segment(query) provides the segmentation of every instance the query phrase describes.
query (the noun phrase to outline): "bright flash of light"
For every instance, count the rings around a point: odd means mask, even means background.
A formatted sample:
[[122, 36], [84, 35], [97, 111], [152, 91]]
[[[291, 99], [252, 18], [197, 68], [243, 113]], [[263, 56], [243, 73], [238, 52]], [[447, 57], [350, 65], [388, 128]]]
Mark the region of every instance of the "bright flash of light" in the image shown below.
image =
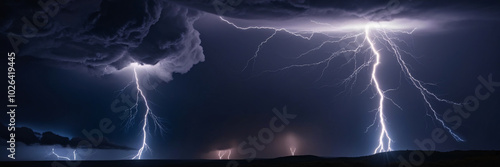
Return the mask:
[[223, 159], [225, 157], [223, 156], [227, 154], [226, 159], [230, 159], [231, 151], [232, 150], [220, 150], [219, 149], [218, 154], [219, 159]]
[[[385, 97], [384, 93], [380, 87], [379, 82], [376, 75], [377, 73], [377, 68], [380, 64], [380, 53], [376, 50], [373, 42], [370, 38], [370, 27], [371, 26], [367, 25], [365, 31], [365, 38], [366, 40], [369, 44], [371, 49], [375, 56], [375, 63], [374, 63], [372, 72], [371, 76], [371, 80], [379, 96], [379, 105], [378, 110], [379, 120], [379, 124], [381, 127], [381, 132], [379, 138], [379, 144], [377, 148], [375, 149], [374, 153], [386, 151], [391, 151], [392, 149], [390, 145], [392, 140], [389, 135], [386, 128], [384, 112], [384, 101]], [[387, 141], [387, 148], [384, 147], [384, 137]]]
[[223, 155], [224, 157], [225, 151], [218, 151], [218, 155], [219, 159], [222, 159]]
[[[388, 125], [386, 119], [386, 112], [384, 106], [387, 100], [402, 110], [392, 99], [386, 96], [386, 92], [398, 90], [397, 88], [389, 89], [384, 89], [379, 79], [382, 74], [378, 71], [379, 67], [383, 65], [381, 61], [384, 58], [390, 58], [389, 55], [381, 55], [380, 50], [385, 50], [392, 53], [396, 60], [402, 72], [409, 82], [409, 84], [417, 89], [425, 102], [427, 107], [432, 113], [426, 113], [426, 115], [437, 121], [453, 136], [456, 141], [462, 142], [464, 140], [452, 131], [439, 116], [432, 104], [438, 102], [454, 105], [461, 105], [463, 104], [440, 98], [425, 87], [432, 84], [426, 83], [415, 78], [409, 69], [408, 65], [403, 57], [408, 56], [414, 58], [411, 52], [404, 49], [401, 45], [409, 47], [409, 44], [403, 39], [398, 36], [403, 35], [411, 35], [417, 28], [413, 28], [410, 32], [390, 24], [389, 22], [379, 23], [364, 23], [362, 30], [359, 25], [345, 26], [342, 30], [345, 35], [337, 37], [331, 35], [331, 33], [322, 28], [320, 32], [318, 28], [313, 28], [309, 31], [298, 31], [296, 32], [282, 28], [264, 27], [241, 27], [221, 17], [222, 21], [240, 30], [263, 29], [274, 30], [273, 34], [259, 44], [255, 53], [248, 61], [244, 69], [245, 70], [251, 61], [255, 62], [262, 47], [271, 39], [276, 37], [276, 32], [282, 31], [306, 40], [311, 40], [314, 34], [323, 35], [329, 37], [319, 45], [303, 53], [298, 55], [295, 59], [301, 58], [319, 50], [335, 44], [341, 47], [333, 52], [326, 58], [315, 62], [302, 64], [295, 64], [277, 69], [273, 70], [267, 70], [260, 73], [271, 73], [278, 72], [295, 68], [310, 67], [323, 65], [322, 71], [318, 80], [321, 79], [333, 60], [344, 54], [347, 62], [340, 66], [353, 65], [352, 73], [342, 81], [347, 90], [349, 83], [351, 89], [356, 82], [358, 74], [365, 69], [371, 71], [370, 82], [367, 87], [372, 86], [378, 97], [378, 104], [376, 110], [376, 116], [373, 123], [367, 127], [367, 131], [378, 122], [378, 126], [380, 129], [378, 140], [378, 145], [373, 152], [374, 153], [389, 151], [393, 150], [391, 146], [392, 139], [389, 134]], [[310, 21], [314, 24], [333, 27], [329, 24], [316, 21]], [[367, 56], [362, 63], [357, 61], [359, 56]], [[308, 32], [313, 34], [309, 36], [304, 36], [299, 32]], [[347, 27], [352, 27], [352, 31], [348, 33], [344, 32]], [[371, 70], [368, 67], [372, 67]]]
[[54, 155], [59, 159], [72, 160], [76, 160], [76, 150], [73, 150], [73, 159], [69, 158], [71, 157], [61, 156], [56, 153], [55, 154], [55, 150], [53, 147], [52, 150], [50, 154], [53, 155]]
[[291, 147], [289, 148], [292, 156], [294, 156], [296, 151], [296, 148], [295, 147]]
[[[131, 63], [130, 65], [133, 69], [134, 80], [131, 83], [135, 83], [135, 87], [137, 91], [136, 96], [136, 101], [134, 105], [129, 108], [130, 114], [127, 126], [130, 126], [139, 111], [140, 100], [142, 100], [144, 104], [145, 108], [142, 119], [141, 132], [142, 130], [142, 143], [136, 155], [133, 156], [132, 159], [141, 159], [144, 152], [149, 149], [147, 142], [148, 140], [150, 119], [153, 124], [154, 124], [155, 128], [159, 128], [163, 133], [164, 131], [163, 126], [160, 121], [158, 117], [153, 113], [149, 105], [149, 102], [144, 91], [141, 87], [140, 82], [141, 84], [141, 80], [138, 74], [138, 68], [146, 67], [137, 63]], [[127, 86], [119, 91], [122, 92], [131, 85], [130, 82]]]

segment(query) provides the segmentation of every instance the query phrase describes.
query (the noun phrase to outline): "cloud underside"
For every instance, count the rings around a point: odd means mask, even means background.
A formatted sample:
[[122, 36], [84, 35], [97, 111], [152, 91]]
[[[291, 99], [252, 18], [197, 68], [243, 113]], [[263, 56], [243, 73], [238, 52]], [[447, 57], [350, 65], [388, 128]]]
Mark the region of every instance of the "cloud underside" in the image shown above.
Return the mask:
[[[221, 0], [172, 0], [177, 3], [191, 8], [200, 10], [222, 16], [250, 20], [275, 20], [273, 21], [290, 20], [327, 20], [332, 23], [344, 23], [348, 20], [361, 20], [366, 22], [371, 21], [380, 22], [396, 20], [420, 20], [429, 24], [447, 23], [468, 20], [497, 20], [500, 13], [500, 1], [493, 0], [489, 0], [478, 2], [474, 2], [463, 0], [454, 1], [448, 0], [443, 1], [403, 0], [353, 0], [349, 1], [341, 0], [235, 0], [231, 1]], [[309, 24], [311, 22], [303, 22]]]

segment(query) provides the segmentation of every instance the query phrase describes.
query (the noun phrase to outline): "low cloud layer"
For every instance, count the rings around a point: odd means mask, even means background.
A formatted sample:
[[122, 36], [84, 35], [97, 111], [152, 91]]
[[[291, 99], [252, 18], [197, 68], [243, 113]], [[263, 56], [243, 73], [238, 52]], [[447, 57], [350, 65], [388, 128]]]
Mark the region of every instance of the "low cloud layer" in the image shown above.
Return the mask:
[[[41, 133], [32, 130], [32, 129], [25, 127], [17, 127], [15, 135], [16, 135], [16, 142], [21, 142], [27, 145], [53, 145], [51, 146], [59, 145], [63, 147], [67, 147], [76, 148], [79, 146], [85, 146], [81, 143], [90, 144], [90, 141], [84, 141], [84, 139], [79, 137], [75, 137], [71, 138], [62, 136], [49, 131]], [[98, 145], [92, 147], [94, 148], [99, 149], [111, 149], [130, 150], [134, 150], [136, 149], [125, 146], [115, 144], [105, 139]], [[0, 133], [0, 137], [6, 140], [10, 140], [9, 134], [5, 125], [1, 124], [0, 127], [4, 130]]]

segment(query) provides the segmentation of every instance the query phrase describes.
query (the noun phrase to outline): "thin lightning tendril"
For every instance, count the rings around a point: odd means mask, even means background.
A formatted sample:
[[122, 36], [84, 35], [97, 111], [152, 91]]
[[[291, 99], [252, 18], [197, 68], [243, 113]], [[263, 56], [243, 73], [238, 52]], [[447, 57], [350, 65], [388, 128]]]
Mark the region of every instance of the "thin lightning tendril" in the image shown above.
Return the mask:
[[231, 154], [231, 150], [220, 150], [219, 149], [218, 154], [219, 159], [222, 159], [227, 152], [227, 158], [225, 159], [229, 159]]
[[234, 27], [241, 30], [242, 30], [258, 29], [265, 30], [284, 31], [285, 32], [292, 35], [308, 40], [309, 40], [314, 36], [314, 32], [309, 34], [312, 34], [309, 36], [303, 35], [297, 32], [293, 32], [288, 30], [284, 28], [265, 27], [254, 26], [246, 27], [242, 27], [238, 26], [235, 24], [227, 20], [222, 17], [219, 17], [221, 20]]
[[[395, 36], [401, 34], [411, 35], [416, 29], [410, 31], [394, 30], [388, 30], [380, 27], [380, 24], [373, 23], [369, 23], [365, 26], [364, 31], [354, 34], [347, 34], [341, 37], [333, 37], [326, 33], [310, 31], [311, 36], [304, 36], [297, 32], [293, 32], [284, 28], [264, 27], [253, 26], [251, 27], [241, 27], [221, 17], [222, 21], [240, 30], [262, 29], [275, 31], [274, 33], [259, 44], [255, 53], [248, 61], [244, 71], [252, 60], [255, 65], [255, 61], [261, 49], [270, 39], [275, 37], [278, 31], [282, 31], [306, 40], [311, 40], [314, 34], [321, 34], [330, 38], [319, 45], [299, 55], [294, 59], [298, 59], [317, 51], [329, 45], [346, 43], [341, 48], [335, 51], [331, 52], [329, 56], [316, 62], [301, 64], [295, 64], [272, 70], [266, 70], [258, 74], [269, 73], [273, 73], [291, 69], [324, 65], [318, 80], [322, 78], [327, 69], [330, 65], [331, 61], [340, 56], [345, 55], [347, 61], [339, 67], [342, 67], [350, 64], [354, 65], [351, 74], [340, 83], [348, 87], [349, 83], [351, 89], [356, 82], [358, 74], [369, 67], [372, 67], [370, 83], [363, 92], [371, 86], [376, 90], [376, 96], [378, 96], [378, 107], [373, 111], [377, 111], [373, 123], [367, 127], [366, 132], [371, 127], [375, 125], [378, 119], [378, 125], [381, 129], [378, 139], [378, 144], [373, 153], [379, 153], [393, 150], [391, 146], [392, 139], [389, 134], [384, 108], [384, 100], [387, 100], [400, 109], [403, 109], [395, 101], [385, 95], [388, 92], [396, 90], [399, 88], [382, 89], [380, 83], [378, 71], [381, 64], [382, 56], [379, 51], [384, 50], [391, 52], [395, 57], [399, 65], [403, 75], [409, 80], [409, 83], [419, 91], [425, 103], [433, 114], [426, 113], [426, 115], [439, 122], [453, 136], [456, 141], [462, 142], [465, 141], [451, 130], [440, 117], [430, 101], [435, 101], [453, 105], [462, 105], [461, 103], [457, 103], [446, 99], [440, 98], [425, 87], [427, 85], [434, 85], [416, 79], [410, 71], [409, 65], [403, 59], [404, 55], [415, 57], [411, 52], [407, 51], [399, 46], [398, 42], [408, 47], [409, 45], [406, 41]], [[366, 59], [360, 63], [357, 57], [363, 55], [371, 55]], [[331, 26], [327, 23], [323, 23], [315, 21], [310, 21], [315, 24]], [[383, 47], [378, 49], [374, 46], [380, 43]], [[292, 148], [289, 149], [293, 154]]]
[[223, 155], [224, 157], [225, 151], [218, 151], [218, 155], [219, 159], [222, 159]]
[[[398, 63], [400, 66], [402, 70], [406, 75], [408, 79], [410, 79], [411, 83], [414, 87], [418, 89], [429, 109], [433, 112], [433, 118], [439, 121], [445, 129], [447, 129], [449, 133], [453, 136], [456, 141], [460, 141], [461, 142], [466, 141], [460, 137], [456, 134], [445, 124], [443, 120], [438, 117], [438, 113], [437, 112], [432, 105], [429, 98], [442, 102], [453, 105], [463, 105], [460, 103], [458, 103], [448, 100], [437, 97], [434, 93], [431, 92], [426, 88], [423, 86], [428, 84], [426, 83], [425, 83], [413, 77], [413, 76], [408, 67], [406, 62], [403, 60], [402, 56], [401, 51], [405, 52], [405, 51], [399, 48], [399, 46], [394, 43], [388, 35], [387, 31], [384, 30], [380, 33], [382, 33], [382, 39], [386, 41], [390, 46], [397, 59]], [[431, 117], [428, 113], [427, 115]]]
[[[71, 158], [65, 156], [61, 156], [56, 153], [55, 152], [54, 148], [52, 148], [52, 152], [49, 154], [54, 155], [59, 159], [71, 160]], [[73, 150], [73, 160], [76, 160], [76, 150]]]
[[246, 70], [249, 65], [250, 62], [253, 61], [252, 65], [252, 69], [253, 69], [256, 61], [257, 56], [258, 58], [258, 53], [259, 53], [262, 46], [267, 43], [270, 39], [274, 37], [278, 31], [276, 30], [275, 29], [274, 33], [265, 40], [259, 44], [257, 50], [255, 52], [253, 57], [248, 60], [246, 65], [242, 71]]

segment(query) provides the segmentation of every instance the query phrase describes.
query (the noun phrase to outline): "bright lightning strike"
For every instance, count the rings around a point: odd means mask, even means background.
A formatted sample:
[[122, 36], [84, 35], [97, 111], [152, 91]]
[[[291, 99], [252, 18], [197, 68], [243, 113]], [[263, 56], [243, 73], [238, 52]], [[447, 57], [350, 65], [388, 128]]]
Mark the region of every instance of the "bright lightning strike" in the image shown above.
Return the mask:
[[295, 147], [291, 147], [289, 148], [292, 156], [294, 156], [296, 151], [296, 148]]
[[[393, 38], [389, 37], [388, 32], [383, 29], [379, 32], [382, 35], [381, 40], [385, 41], [390, 47], [389, 47], [395, 55], [399, 65], [401, 69], [406, 76], [411, 82], [414, 87], [418, 89], [423, 99], [431, 111], [434, 118], [440, 122], [444, 128], [448, 130], [448, 131], [454, 138], [457, 141], [463, 142], [464, 140], [456, 134], [445, 124], [443, 120], [438, 117], [438, 114], [429, 100], [432, 99], [449, 104], [454, 105], [463, 105], [459, 103], [437, 97], [434, 93], [430, 92], [426, 87], [424, 87], [427, 83], [421, 81], [415, 78], [412, 73], [411, 73], [407, 64], [402, 57], [403, 57], [402, 53], [411, 55], [406, 51], [402, 50], [393, 40], [400, 40], [397, 38]], [[414, 31], [406, 33], [410, 34]], [[432, 115], [426, 114], [430, 117]]]
[[49, 154], [54, 155], [59, 159], [72, 160], [76, 160], [76, 150], [73, 151], [73, 159], [69, 159], [71, 158], [65, 156], [61, 156], [56, 153], [55, 152], [54, 148], [52, 148], [52, 152]]
[[[134, 80], [136, 87], [137, 92], [136, 95], [136, 103], [128, 110], [131, 110], [129, 121], [130, 122], [133, 120], [138, 112], [139, 100], [142, 100], [145, 106], [145, 109], [142, 122], [142, 129], [141, 127], [142, 135], [142, 142], [141, 146], [136, 155], [131, 158], [134, 159], [141, 159], [144, 151], [149, 149], [147, 142], [147, 137], [149, 133], [148, 129], [149, 125], [148, 119], [151, 119], [156, 127], [160, 128], [160, 129], [163, 133], [163, 127], [160, 122], [158, 116], [154, 115], [149, 105], [148, 99], [147, 98], [144, 92], [141, 88], [140, 83], [140, 79], [138, 75], [137, 68], [141, 67], [142, 66], [137, 63], [132, 63], [131, 65], [133, 68], [134, 76]], [[125, 87], [125, 88], [120, 91], [124, 92], [122, 91], [127, 88], [130, 84]]]
[[[378, 144], [373, 153], [385, 152], [393, 150], [391, 146], [392, 138], [390, 137], [386, 120], [386, 111], [384, 110], [385, 100], [387, 100], [397, 107], [403, 109], [392, 100], [392, 99], [386, 96], [387, 92], [396, 90], [398, 89], [383, 89], [378, 75], [383, 75], [378, 72], [383, 57], [375, 45], [381, 45], [380, 50], [384, 49], [393, 54], [404, 76], [408, 79], [410, 84], [418, 90], [429, 109], [432, 113], [426, 115], [437, 121], [453, 136], [456, 141], [462, 142], [464, 140], [456, 134], [446, 125], [432, 105], [433, 101], [454, 105], [461, 105], [463, 104], [440, 98], [425, 87], [428, 83], [416, 79], [410, 71], [408, 66], [403, 57], [408, 56], [415, 57], [409, 52], [399, 46], [402, 45], [410, 46], [405, 41], [396, 36], [402, 34], [410, 35], [416, 30], [408, 31], [403, 31], [391, 25], [383, 26], [379, 23], [369, 23], [364, 26], [364, 31], [352, 34], [347, 34], [341, 37], [333, 37], [323, 31], [309, 31], [312, 35], [308, 37], [292, 31], [283, 28], [263, 27], [241, 27], [221, 17], [221, 20], [240, 30], [263, 29], [274, 30], [273, 34], [259, 44], [255, 53], [248, 61], [244, 69], [244, 71], [252, 60], [254, 64], [262, 47], [271, 39], [275, 37], [278, 31], [282, 31], [306, 40], [311, 40], [314, 34], [321, 34], [329, 38], [318, 46], [311, 49], [303, 53], [295, 58], [298, 59], [310, 54], [330, 45], [338, 44], [341, 48], [331, 53], [327, 58], [312, 63], [300, 64], [296, 64], [273, 70], [267, 70], [263, 72], [277, 72], [295, 68], [310, 67], [315, 66], [324, 65], [320, 77], [321, 79], [333, 60], [343, 54], [347, 60], [341, 67], [351, 64], [354, 64], [353, 72], [341, 83], [347, 86], [350, 82], [353, 86], [356, 82], [358, 74], [363, 70], [371, 67], [370, 85], [374, 88], [378, 97], [378, 102], [377, 113], [373, 123], [367, 129], [373, 126], [378, 121], [378, 125], [381, 129], [378, 139]], [[363, 63], [359, 63], [357, 57], [363, 55], [370, 55]], [[310, 21], [316, 24], [333, 27], [327, 23], [323, 23], [315, 21]], [[361, 26], [351, 26], [354, 32]], [[294, 150], [290, 147], [290, 151], [294, 154]]]
[[229, 159], [231, 154], [231, 150], [220, 150], [219, 149], [218, 154], [219, 159], [223, 159], [224, 155], [227, 153], [226, 159]]
[[[377, 69], [377, 68], [380, 64], [380, 54], [375, 48], [374, 44], [370, 38], [369, 31], [370, 33], [370, 27], [371, 26], [367, 25], [365, 31], [365, 35], [366, 39], [370, 46], [370, 47], [376, 58], [375, 63], [373, 66], [372, 74], [371, 75], [371, 79], [378, 94], [380, 99], [379, 100], [378, 114], [379, 116], [379, 124], [381, 127], [381, 131], [379, 139], [379, 144], [377, 148], [375, 149], [374, 153], [387, 151], [391, 151], [392, 149], [390, 145], [391, 141], [391, 139], [387, 131], [385, 122], [384, 109], [384, 102], [385, 96], [379, 85], [379, 82], [376, 75]], [[387, 148], [384, 147], [384, 137], [387, 141]]]
[[218, 155], [219, 159], [222, 159], [223, 155], [224, 157], [225, 151], [218, 151]]

